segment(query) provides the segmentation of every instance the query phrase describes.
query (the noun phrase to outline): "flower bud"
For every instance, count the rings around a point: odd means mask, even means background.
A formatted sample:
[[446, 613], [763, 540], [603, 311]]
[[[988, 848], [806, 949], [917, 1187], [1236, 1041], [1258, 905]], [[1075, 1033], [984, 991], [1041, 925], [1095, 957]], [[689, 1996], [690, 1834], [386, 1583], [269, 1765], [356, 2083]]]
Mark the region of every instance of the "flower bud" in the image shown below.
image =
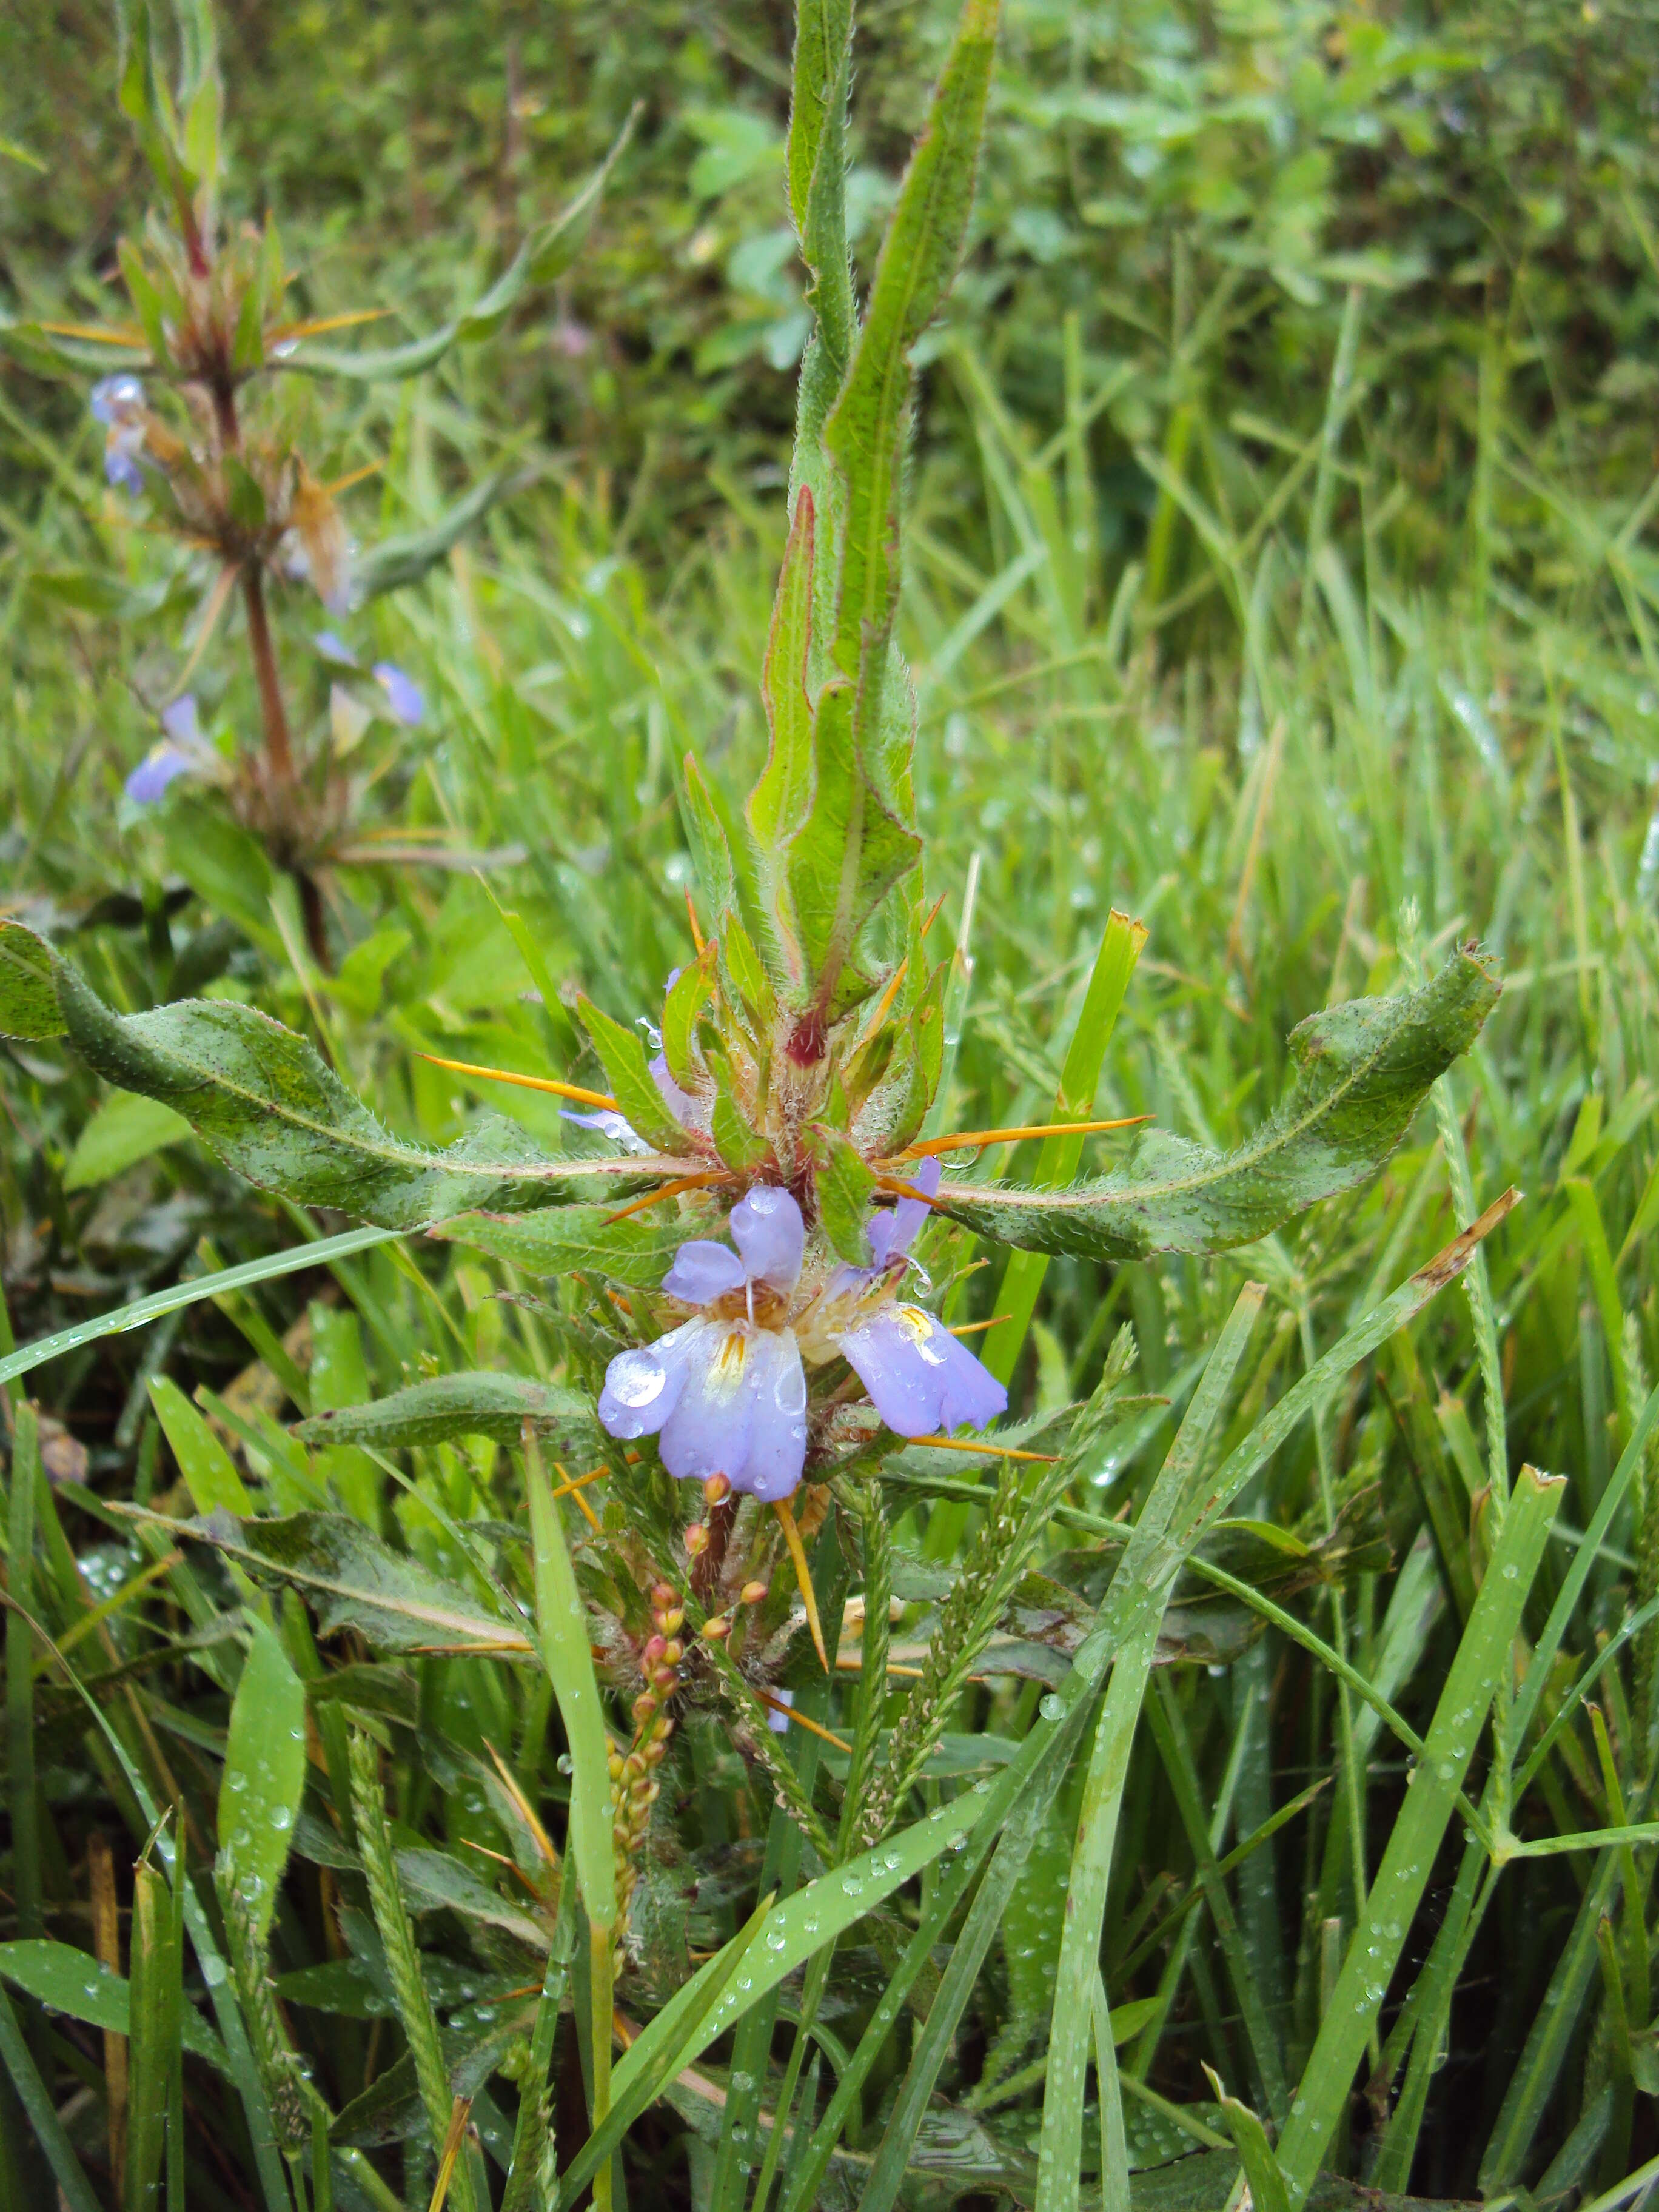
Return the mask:
[[684, 1655], [684, 1648], [682, 1641], [678, 1638], [672, 1638], [665, 1643], [659, 1655], [662, 1662], [670, 1667], [678, 1667]]
[[636, 1723], [645, 1723], [658, 1712], [659, 1699], [648, 1689], [642, 1692], [634, 1699], [631, 1709]]
[[655, 1766], [666, 1756], [666, 1741], [659, 1740], [653, 1735], [642, 1746], [641, 1755], [648, 1766]]
[[670, 1609], [661, 1612], [656, 1616], [658, 1627], [666, 1636], [675, 1636], [684, 1626], [684, 1615], [683, 1607], [677, 1604]]
[[653, 1604], [659, 1608], [673, 1606], [678, 1601], [678, 1593], [673, 1586], [663, 1581], [659, 1581], [653, 1585], [650, 1594]]
[[740, 1593], [740, 1603], [751, 1606], [763, 1602], [769, 1595], [769, 1585], [767, 1582], [756, 1580], [744, 1583]]
[[732, 1485], [727, 1476], [722, 1473], [717, 1473], [706, 1480], [703, 1485], [703, 1493], [706, 1500], [711, 1507], [718, 1506], [732, 1494]]
[[639, 1655], [642, 1670], [647, 1673], [663, 1659], [668, 1648], [666, 1640], [661, 1634], [654, 1634], [647, 1641]]
[[656, 1689], [665, 1696], [672, 1694], [678, 1686], [678, 1677], [675, 1668], [667, 1665], [663, 1665], [656, 1669], [651, 1679]]
[[652, 1741], [665, 1746], [673, 1731], [674, 1724], [672, 1717], [665, 1714], [656, 1720], [651, 1730]]
[[624, 1762], [621, 1756], [613, 1751], [608, 1761], [608, 1769], [610, 1777], [613, 1783], [620, 1780], [624, 1771]]
[[702, 1632], [705, 1639], [719, 1642], [725, 1639], [730, 1633], [730, 1621], [722, 1616], [717, 1616], [706, 1622]]
[[693, 1559], [699, 1557], [707, 1550], [710, 1540], [709, 1532], [706, 1525], [700, 1523], [692, 1523], [685, 1529], [684, 1540], [686, 1552]]

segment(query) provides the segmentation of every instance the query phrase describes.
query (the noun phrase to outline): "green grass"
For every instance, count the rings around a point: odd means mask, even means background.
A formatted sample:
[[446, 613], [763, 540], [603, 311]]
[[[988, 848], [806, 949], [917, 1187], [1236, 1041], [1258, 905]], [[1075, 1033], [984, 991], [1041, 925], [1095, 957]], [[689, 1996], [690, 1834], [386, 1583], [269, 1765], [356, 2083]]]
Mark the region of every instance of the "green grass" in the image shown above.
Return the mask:
[[[1505, 979], [1489, 1024], [1371, 1187], [1227, 1258], [964, 1271], [981, 1254], [948, 1231], [928, 1256], [952, 1322], [1018, 1315], [1003, 1353], [1033, 1444], [1100, 1382], [1122, 1324], [1129, 1400], [1072, 1465], [1000, 1643], [953, 1686], [927, 1771], [862, 1873], [821, 1865], [793, 1811], [834, 1835], [846, 1753], [705, 1685], [663, 1767], [615, 2004], [644, 2030], [610, 2079], [612, 2126], [599, 2136], [605, 1984], [537, 1826], [604, 1856], [594, 1745], [556, 1717], [583, 1645], [550, 1678], [398, 1617], [433, 1586], [464, 1598], [469, 1644], [500, 1621], [504, 1584], [550, 1650], [562, 1547], [536, 1537], [518, 1453], [497, 1436], [381, 1447], [297, 1443], [282, 1425], [435, 1373], [576, 1374], [585, 1307], [522, 1250], [340, 1237], [124, 1112], [55, 1046], [6, 1048], [0, 1208], [13, 1338], [75, 1332], [40, 1366], [9, 1368], [6, 1842], [0, 1851], [0, 2197], [128, 2202], [110, 2174], [103, 2019], [40, 2003], [6, 1946], [92, 1946], [88, 1838], [113, 1834], [125, 1870], [159, 1824], [125, 1941], [135, 1995], [129, 2115], [170, 2207], [425, 2205], [447, 2064], [478, 2129], [451, 2202], [501, 2203], [507, 2149], [538, 2143], [595, 2172], [619, 2139], [613, 2198], [741, 2211], [765, 2167], [772, 2205], [1224, 2202], [1231, 2152], [1164, 2169], [1231, 2134], [1297, 2204], [1321, 2162], [1395, 2195], [1611, 2191], [1653, 2151], [1659, 590], [1650, 537], [1651, 159], [1629, 93], [1652, 32], [1613, 11], [1462, 14], [1439, 33], [1492, 66], [1479, 79], [1405, 72], [1372, 100], [1383, 153], [1304, 100], [1304, 202], [1268, 204], [1275, 163], [1224, 105], [1264, 57], [1324, 67], [1332, 26], [1277, 15], [1167, 57], [1159, 97], [1206, 118], [1134, 180], [1145, 110], [1097, 125], [1061, 94], [1079, 84], [1152, 97], [1133, 70], [1145, 23], [1079, 15], [1079, 57], [1038, 11], [1014, 11], [987, 158], [984, 234], [931, 342], [910, 487], [903, 634], [921, 696], [917, 803], [935, 898], [958, 948], [942, 1127], [1054, 1117], [1055, 1099], [1237, 1142], [1285, 1077], [1285, 1039], [1307, 1014], [1384, 992], [1478, 939]], [[410, 668], [430, 703], [426, 728], [368, 741], [362, 824], [415, 858], [325, 874], [331, 973], [282, 880], [203, 826], [117, 812], [180, 653], [177, 606], [118, 623], [83, 580], [173, 572], [100, 487], [81, 384], [9, 364], [0, 383], [8, 908], [48, 930], [122, 1012], [208, 988], [301, 1030], [399, 1133], [447, 1143], [486, 1103], [556, 1141], [554, 1102], [445, 1073], [421, 1053], [594, 1080], [568, 1001], [586, 990], [619, 1020], [686, 957], [679, 760], [694, 750], [732, 812], [765, 755], [757, 682], [783, 533], [788, 375], [766, 363], [764, 333], [792, 310], [732, 253], [781, 221], [781, 175], [762, 135], [718, 191], [682, 187], [735, 112], [781, 129], [770, 20], [644, 12], [634, 49], [570, 10], [580, 94], [479, 179], [467, 119], [497, 113], [510, 39], [532, 87], [552, 81], [554, 33], [489, 13], [477, 52], [304, 15], [228, 38], [243, 176], [268, 184], [319, 309], [369, 296], [428, 327], [501, 265], [602, 152], [631, 98], [652, 107], [587, 260], [489, 345], [425, 382], [307, 401], [364, 539], [420, 528], [505, 453], [536, 474], [425, 582], [373, 605], [353, 635]], [[260, 1514], [344, 1505], [402, 1563], [375, 1613], [356, 1594], [337, 1633], [236, 1557], [180, 1538], [196, 1395]], [[305, 1687], [310, 1753], [270, 1939], [284, 2018], [251, 1995], [260, 1948], [214, 1878], [240, 1680]], [[999, 1525], [996, 1462], [888, 1462], [879, 1484], [901, 1619], [863, 1634], [872, 1674], [928, 1641]], [[109, 209], [135, 190], [106, 118], [36, 186], [17, 164], [6, 189], [28, 214], [8, 276], [17, 301], [102, 299]], [[858, 160], [890, 177], [936, 57], [933, 15], [878, 16]], [[787, 1663], [796, 1710], [878, 1762], [911, 1679], [823, 1680], [809, 1650]], [[224, 2063], [184, 2050], [184, 2125], [167, 2130], [176, 1912], [185, 2001], [223, 2038]], [[1522, 1194], [1455, 1284], [1402, 1291], [1412, 1274], [1510, 1188]], [[573, 1498], [552, 1508], [597, 1623], [634, 1595], [610, 1587]], [[1113, 1027], [1092, 985], [1114, 909], [1146, 923]], [[193, 680], [251, 733], [254, 696], [231, 628]], [[301, 717], [325, 710], [297, 593], [277, 610]], [[878, 1560], [820, 1538], [821, 1605], [880, 1583]], [[337, 2113], [383, 2087], [319, 2178], [313, 2094]], [[61, 70], [74, 20], [6, 34]], [[613, 1475], [592, 1498], [619, 1543], [635, 1525]], [[88, 1333], [88, 1316], [152, 1298], [131, 1334]], [[45, 152], [29, 101], [0, 135]], [[1330, 259], [1419, 253], [1429, 274]], [[599, 333], [562, 368], [549, 331]], [[358, 1801], [385, 1785], [381, 1829], [360, 1832]]]

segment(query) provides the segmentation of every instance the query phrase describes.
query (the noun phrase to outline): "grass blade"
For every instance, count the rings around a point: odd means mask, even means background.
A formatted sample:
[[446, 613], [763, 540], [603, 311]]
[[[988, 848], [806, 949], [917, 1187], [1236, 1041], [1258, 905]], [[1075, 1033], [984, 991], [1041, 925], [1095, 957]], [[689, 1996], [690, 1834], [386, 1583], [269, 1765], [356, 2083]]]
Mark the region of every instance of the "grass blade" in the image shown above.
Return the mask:
[[[1056, 1122], [1091, 1117], [1100, 1076], [1127, 988], [1147, 935], [1146, 926], [1114, 909], [1109, 918], [1066, 1054], [1052, 1116]], [[993, 1310], [1010, 1316], [996, 1332], [984, 1364], [1005, 1384], [1012, 1378], [1025, 1340], [1048, 1263], [1048, 1254], [1018, 1250], [1009, 1255]], [[1074, 1180], [1082, 1155], [1081, 1136], [1057, 1136], [1044, 1139], [1030, 1182], [1037, 1188], [1056, 1189]]]
[[1523, 1468], [1510, 1504], [1496, 1549], [1439, 1698], [1422, 1759], [1392, 1832], [1370, 1893], [1366, 1919], [1355, 1931], [1281, 2141], [1279, 2155], [1293, 2203], [1303, 2202], [1335, 2137], [1352, 2079], [1432, 1872], [1436, 1854], [1455, 1808], [1455, 1796], [1498, 1686], [1565, 1483]]

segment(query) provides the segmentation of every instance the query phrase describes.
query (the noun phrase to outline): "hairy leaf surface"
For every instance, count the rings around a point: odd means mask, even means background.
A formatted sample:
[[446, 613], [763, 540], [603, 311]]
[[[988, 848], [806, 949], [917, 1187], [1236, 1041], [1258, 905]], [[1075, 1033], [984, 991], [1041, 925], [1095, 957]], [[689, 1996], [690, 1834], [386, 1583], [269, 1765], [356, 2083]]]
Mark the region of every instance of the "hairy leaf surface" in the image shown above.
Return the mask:
[[1397, 998], [1362, 1000], [1325, 1011], [1300, 1024], [1289, 1038], [1292, 1080], [1277, 1110], [1247, 1142], [1224, 1155], [1163, 1130], [1143, 1133], [1123, 1167], [1106, 1176], [1050, 1192], [999, 1185], [941, 1184], [937, 1209], [988, 1237], [1028, 1249], [1121, 1261], [1162, 1250], [1202, 1252], [1232, 1249], [1261, 1239], [1305, 1207], [1369, 1178], [1401, 1140], [1434, 1081], [1474, 1042], [1500, 988], [1478, 957], [1461, 951], [1430, 983]]

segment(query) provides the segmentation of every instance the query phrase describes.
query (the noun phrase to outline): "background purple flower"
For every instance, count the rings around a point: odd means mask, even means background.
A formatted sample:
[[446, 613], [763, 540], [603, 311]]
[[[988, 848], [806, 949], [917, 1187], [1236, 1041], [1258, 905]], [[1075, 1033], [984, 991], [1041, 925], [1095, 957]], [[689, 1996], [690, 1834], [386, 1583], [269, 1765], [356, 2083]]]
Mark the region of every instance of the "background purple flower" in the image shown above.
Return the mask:
[[88, 396], [93, 417], [106, 426], [105, 469], [107, 483], [137, 495], [144, 489], [144, 478], [139, 462], [145, 443], [145, 396], [142, 382], [131, 374], [121, 373], [100, 380]]
[[406, 726], [416, 726], [423, 721], [425, 711], [423, 695], [419, 686], [404, 672], [388, 660], [374, 664], [372, 672], [385, 693], [392, 718]]
[[148, 805], [159, 800], [178, 776], [211, 771], [217, 758], [201, 729], [196, 700], [187, 692], [161, 709], [161, 719], [166, 735], [129, 775], [124, 787], [127, 797], [137, 804]]

